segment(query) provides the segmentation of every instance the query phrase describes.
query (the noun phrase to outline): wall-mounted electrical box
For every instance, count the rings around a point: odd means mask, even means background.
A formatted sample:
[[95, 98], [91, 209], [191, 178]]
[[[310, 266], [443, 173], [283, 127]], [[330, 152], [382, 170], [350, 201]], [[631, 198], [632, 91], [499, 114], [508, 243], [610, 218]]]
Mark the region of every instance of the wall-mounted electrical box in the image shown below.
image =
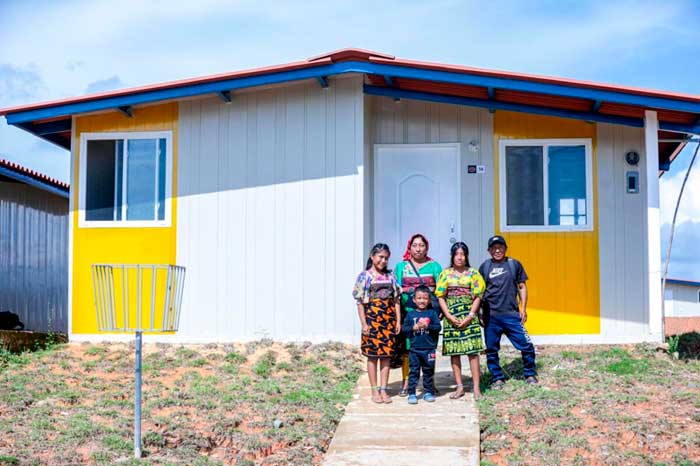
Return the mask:
[[626, 174], [626, 193], [639, 193], [639, 171], [627, 171]]

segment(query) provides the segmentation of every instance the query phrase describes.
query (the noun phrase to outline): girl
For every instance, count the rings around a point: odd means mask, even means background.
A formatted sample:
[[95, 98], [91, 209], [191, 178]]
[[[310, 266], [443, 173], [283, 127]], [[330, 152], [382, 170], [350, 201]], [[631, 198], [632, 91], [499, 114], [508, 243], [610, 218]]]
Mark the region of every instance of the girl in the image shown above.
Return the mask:
[[[378, 243], [371, 250], [367, 263], [365, 271], [358, 276], [353, 291], [353, 296], [357, 303], [357, 309], [362, 329], [361, 351], [363, 355], [367, 357], [367, 368], [370, 384], [372, 388], [372, 400], [376, 403], [391, 403], [392, 401], [387, 392], [390, 366], [390, 359], [394, 353], [395, 340], [401, 329], [399, 300], [401, 291], [393, 274], [387, 268], [390, 252], [389, 248], [386, 244]], [[377, 369], [378, 361], [380, 366], [380, 385], [377, 387]]]
[[[408, 312], [414, 310], [410, 299], [416, 287], [424, 285], [430, 289], [431, 293], [435, 292], [437, 279], [442, 270], [441, 265], [428, 256], [429, 242], [424, 235], [417, 233], [409, 238], [403, 258], [404, 260], [396, 265], [395, 272], [398, 284], [402, 290], [401, 300], [402, 314], [402, 320]], [[403, 384], [398, 396], [408, 396], [408, 381], [409, 371], [408, 350], [405, 337], [401, 336], [397, 339], [396, 352], [402, 367]], [[440, 309], [435, 309], [436, 313], [440, 314]]]
[[464, 395], [461, 373], [461, 355], [468, 355], [473, 384], [474, 398], [481, 398], [479, 355], [484, 349], [482, 334], [477, 315], [485, 288], [485, 282], [477, 270], [470, 267], [468, 256], [469, 252], [466, 243], [458, 242], [451, 247], [451, 267], [443, 270], [438, 279], [436, 293], [445, 317], [443, 324], [443, 347], [442, 354], [451, 356], [451, 363], [456, 383], [456, 390], [450, 395], [450, 399], [457, 399]]

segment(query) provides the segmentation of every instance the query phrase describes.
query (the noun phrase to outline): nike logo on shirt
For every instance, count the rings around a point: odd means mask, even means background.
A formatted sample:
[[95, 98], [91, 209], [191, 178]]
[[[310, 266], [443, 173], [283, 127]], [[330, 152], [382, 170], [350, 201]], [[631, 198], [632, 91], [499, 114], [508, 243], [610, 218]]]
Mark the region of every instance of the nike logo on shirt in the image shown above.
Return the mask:
[[489, 278], [492, 279], [506, 273], [506, 270], [503, 268], [493, 268], [489, 273]]

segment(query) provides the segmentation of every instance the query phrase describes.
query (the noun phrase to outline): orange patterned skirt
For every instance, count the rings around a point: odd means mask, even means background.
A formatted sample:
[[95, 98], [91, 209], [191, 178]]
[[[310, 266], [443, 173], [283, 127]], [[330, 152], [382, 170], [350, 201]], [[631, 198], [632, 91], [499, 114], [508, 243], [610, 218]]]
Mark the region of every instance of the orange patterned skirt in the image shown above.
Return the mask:
[[396, 320], [395, 308], [393, 299], [370, 299], [369, 303], [365, 306], [365, 316], [369, 331], [369, 335], [362, 335], [361, 346], [361, 350], [363, 355], [370, 358], [389, 358], [394, 354], [396, 337], [395, 332], [397, 323]]

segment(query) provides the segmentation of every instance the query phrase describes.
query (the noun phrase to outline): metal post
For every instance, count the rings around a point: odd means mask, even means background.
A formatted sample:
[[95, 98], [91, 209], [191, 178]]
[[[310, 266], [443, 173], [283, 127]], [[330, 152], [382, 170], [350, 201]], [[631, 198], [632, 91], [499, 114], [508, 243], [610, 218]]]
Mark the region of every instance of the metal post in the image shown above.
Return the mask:
[[142, 331], [136, 331], [135, 350], [135, 390], [134, 421], [134, 458], [141, 458], [141, 408], [142, 364]]

